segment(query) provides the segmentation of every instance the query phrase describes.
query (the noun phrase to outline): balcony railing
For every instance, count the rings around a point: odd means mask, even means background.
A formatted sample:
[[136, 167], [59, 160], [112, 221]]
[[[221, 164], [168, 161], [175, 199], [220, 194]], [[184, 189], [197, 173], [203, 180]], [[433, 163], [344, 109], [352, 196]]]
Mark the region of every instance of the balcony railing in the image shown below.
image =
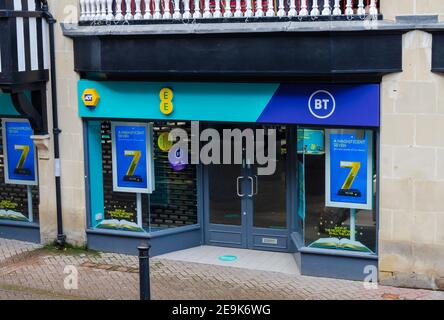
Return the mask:
[[162, 23], [161, 20], [180, 21], [184, 22], [197, 20], [202, 21], [221, 22], [257, 20], [266, 21], [269, 17], [268, 21], [285, 20], [302, 20], [300, 21], [331, 19], [345, 20], [364, 19], [369, 16], [374, 17], [379, 15], [379, 0], [80, 0], [80, 24], [87, 24], [95, 23], [99, 24], [140, 23], [155, 22]]

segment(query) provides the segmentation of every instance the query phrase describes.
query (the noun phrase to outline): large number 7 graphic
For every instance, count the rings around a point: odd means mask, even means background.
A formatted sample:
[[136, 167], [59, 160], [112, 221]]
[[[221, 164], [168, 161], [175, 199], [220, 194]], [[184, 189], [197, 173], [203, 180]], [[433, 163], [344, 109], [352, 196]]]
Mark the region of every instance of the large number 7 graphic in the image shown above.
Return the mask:
[[358, 162], [344, 161], [340, 161], [340, 168], [349, 168], [351, 169], [340, 190], [339, 189], [339, 194], [342, 195], [352, 196], [356, 197], [360, 197], [361, 193], [359, 190], [355, 190], [351, 189], [351, 187], [360, 169], [362, 163]]
[[28, 145], [14, 145], [14, 150], [22, 150], [21, 156], [20, 157], [17, 163], [16, 167], [14, 171], [17, 173], [22, 174], [29, 174], [29, 170], [23, 168], [24, 165], [30, 150], [30, 146]]
[[141, 151], [131, 150], [125, 150], [124, 153], [125, 156], [133, 156], [133, 160], [131, 162], [126, 174], [128, 176], [133, 176], [137, 166], [140, 160], [141, 156]]

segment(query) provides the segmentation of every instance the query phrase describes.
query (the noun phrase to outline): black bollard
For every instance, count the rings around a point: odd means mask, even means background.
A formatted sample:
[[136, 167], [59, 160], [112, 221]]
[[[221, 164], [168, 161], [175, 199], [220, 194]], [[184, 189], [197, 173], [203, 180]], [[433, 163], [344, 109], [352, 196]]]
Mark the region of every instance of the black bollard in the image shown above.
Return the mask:
[[139, 253], [139, 266], [140, 288], [140, 300], [151, 300], [150, 285], [150, 281], [149, 258], [149, 252], [151, 245], [143, 244], [138, 247]]

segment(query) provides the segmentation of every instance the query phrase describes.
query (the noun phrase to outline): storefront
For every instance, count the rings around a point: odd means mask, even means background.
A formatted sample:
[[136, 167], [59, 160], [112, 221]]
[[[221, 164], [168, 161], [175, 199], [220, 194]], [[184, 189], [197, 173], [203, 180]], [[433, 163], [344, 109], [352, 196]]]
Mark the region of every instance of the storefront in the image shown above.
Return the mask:
[[[39, 213], [40, 196], [39, 187], [38, 155], [36, 144], [49, 139], [47, 117], [47, 90], [46, 85], [49, 79], [50, 54], [49, 45], [50, 34], [47, 20], [50, 16], [48, 8], [39, 1], [0, 1], [0, 115], [1, 121], [0, 136], [0, 237], [36, 242], [40, 242]], [[41, 159], [50, 159], [47, 155], [41, 154]]]
[[[378, 177], [379, 83], [354, 84], [234, 83], [162, 82], [123, 82], [80, 80], [78, 87], [79, 115], [84, 120], [85, 158], [87, 176], [88, 222], [88, 245], [91, 249], [135, 253], [140, 242], [150, 242], [154, 255], [204, 244], [294, 253], [303, 274], [362, 279], [365, 266], [377, 266], [377, 228], [378, 212], [377, 185]], [[168, 134], [179, 129], [184, 137], [169, 142]], [[347, 272], [342, 271], [341, 264], [347, 264]]]

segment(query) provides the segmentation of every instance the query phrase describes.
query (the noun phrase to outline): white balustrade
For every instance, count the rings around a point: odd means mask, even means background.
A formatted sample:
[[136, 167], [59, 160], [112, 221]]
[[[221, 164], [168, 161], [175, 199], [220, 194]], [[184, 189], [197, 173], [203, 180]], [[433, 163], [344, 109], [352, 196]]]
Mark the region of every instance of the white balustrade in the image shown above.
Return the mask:
[[124, 15], [125, 20], [132, 20], [133, 18], [131, 7], [131, 0], [125, 0], [125, 17]]
[[106, 7], [107, 11], [106, 18], [107, 21], [112, 21], [114, 19], [113, 8], [113, 0], [106, 0]]
[[182, 15], [180, 11], [180, 1], [178, 0], [173, 0], [174, 2], [174, 8], [173, 19], [176, 19], [177, 20], [182, 18]]
[[354, 14], [353, 10], [352, 1], [353, 0], [347, 0], [345, 12], [345, 15], [349, 16]]
[[313, 0], [312, 10], [311, 10], [310, 14], [312, 17], [319, 16], [320, 14], [319, 6], [318, 5], [318, 0]]
[[165, 19], [171, 19], [172, 17], [172, 15], [170, 9], [170, 0], [165, 0], [163, 1], [164, 5], [164, 8], [163, 13], [164, 11], [162, 18]]
[[200, 6], [200, 0], [194, 0], [194, 6], [193, 19], [202, 18], [202, 16]]
[[135, 0], [135, 12], [134, 19], [137, 20], [141, 20], [143, 18], [141, 8], [141, 0]]
[[277, 13], [277, 16], [281, 18], [286, 16], [285, 8], [284, 4], [284, 0], [279, 0], [279, 5], [278, 9], [279, 9]]
[[94, 20], [101, 20], [101, 1], [99, 0], [95, 0], [95, 5]]
[[340, 5], [340, 0], [335, 0], [333, 12], [333, 15], [336, 16], [341, 15], [342, 13]]
[[255, 16], [258, 17], [263, 17], [264, 15], [263, 9], [262, 0], [256, 0], [256, 9]]
[[243, 15], [241, 5], [241, 0], [236, 0], [236, 6], [234, 16], [235, 17], [240, 18], [238, 17], [243, 17]]
[[[235, 8], [231, 8], [232, 0], [189, 0], [79, 0], [80, 14], [79, 20], [83, 22], [90, 21], [121, 21], [157, 19], [173, 19], [177, 20], [184, 19], [235, 18], [264, 17], [300, 17], [337, 16], [344, 15], [353, 19], [353, 15], [364, 16], [368, 14], [374, 16], [379, 15], [378, 0], [344, 0], [311, 0], [266, 0], [266, 10], [263, 5], [265, 0], [244, 0], [235, 0]], [[211, 1], [214, 1], [214, 9], [211, 8]]]
[[149, 20], [154, 18], [153, 17], [151, 11], [151, 0], [144, 0], [145, 8], [145, 12], [143, 16], [144, 21], [145, 20]]
[[212, 18], [212, 14], [210, 8], [210, 0], [205, 0], [204, 7], [204, 11], [203, 18]]
[[307, 0], [301, 0], [301, 8], [299, 14], [299, 16], [307, 16], [309, 14], [308, 9]]
[[[215, 0], [215, 9], [213, 15], [214, 18], [222, 18], [223, 16], [221, 9], [220, 1], [222, 0]], [[184, 0], [186, 1], [188, 0]]]
[[293, 17], [297, 16], [296, 4], [296, 0], [290, 0], [290, 7], [288, 13], [288, 17]]
[[192, 17], [190, 9], [190, 1], [192, 0], [184, 0], [184, 11], [183, 18], [186, 19], [191, 19]]
[[86, 6], [86, 1], [88, 0], [81, 0], [79, 1], [80, 5], [80, 16], [79, 20], [82, 21], [86, 21], [87, 16], [86, 9], [87, 11]]
[[231, 11], [230, 0], [225, 0], [224, 15], [222, 15], [226, 18], [231, 18], [233, 15]]
[[122, 21], [124, 18], [122, 10], [122, 0], [116, 0], [116, 11], [115, 20], [118, 21]]
[[274, 0], [268, 0], [267, 5], [267, 10], [266, 15], [267, 17], [271, 17], [275, 16], [274, 5]]
[[330, 3], [329, 2], [331, 1], [327, 0], [324, 0], [324, 4], [323, 8], [322, 13], [323, 16], [327, 16], [331, 15], [332, 12], [331, 11]]
[[[369, 14], [373, 16], [378, 15], [378, 11], [376, 3], [377, 0], [371, 0], [369, 10]], [[385, 1], [389, 1], [391, 0], [387, 0]]]

